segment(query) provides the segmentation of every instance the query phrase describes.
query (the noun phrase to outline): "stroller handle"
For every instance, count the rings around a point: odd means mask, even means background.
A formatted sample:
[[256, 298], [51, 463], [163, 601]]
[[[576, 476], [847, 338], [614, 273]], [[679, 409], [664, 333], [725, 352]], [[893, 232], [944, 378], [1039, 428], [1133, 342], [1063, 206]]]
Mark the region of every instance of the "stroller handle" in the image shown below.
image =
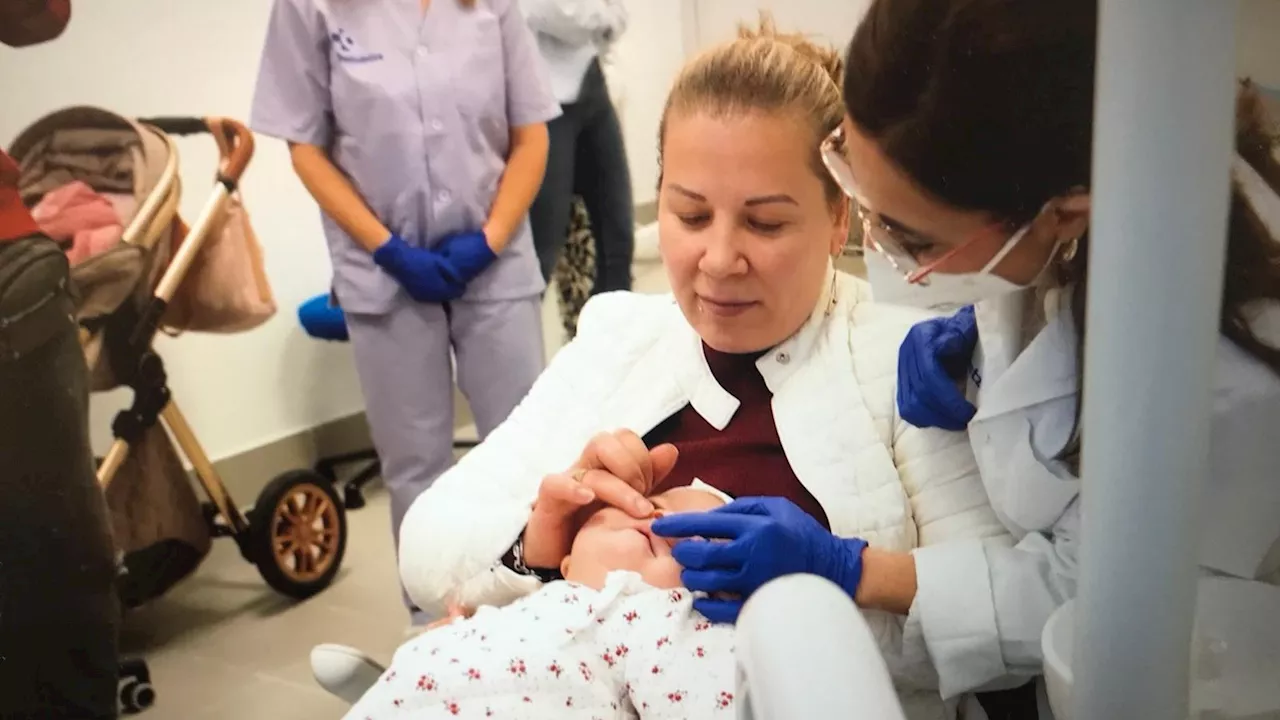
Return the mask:
[[210, 132], [209, 127], [202, 118], [190, 117], [156, 117], [152, 118], [140, 118], [139, 123], [152, 126], [167, 134], [183, 136]]
[[229, 189], [234, 189], [252, 157], [254, 150], [254, 140], [252, 132], [243, 124], [230, 118], [217, 117], [203, 118], [201, 117], [166, 117], [142, 118], [138, 122], [153, 127], [167, 134], [183, 136], [205, 133], [212, 134], [217, 142], [223, 159], [219, 179], [228, 185]]

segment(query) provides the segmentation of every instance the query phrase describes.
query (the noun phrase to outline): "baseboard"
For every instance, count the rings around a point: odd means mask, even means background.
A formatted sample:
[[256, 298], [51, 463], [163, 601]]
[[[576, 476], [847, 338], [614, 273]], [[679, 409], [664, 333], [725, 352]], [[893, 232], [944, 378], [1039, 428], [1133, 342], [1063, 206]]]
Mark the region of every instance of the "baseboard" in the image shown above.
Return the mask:
[[[258, 494], [267, 482], [283, 473], [293, 470], [312, 468], [318, 459], [371, 448], [372, 442], [365, 414], [361, 412], [307, 429], [216, 462], [215, 468], [238, 506], [245, 507], [252, 505]], [[455, 432], [459, 435], [473, 435], [465, 430], [474, 424], [470, 409], [461, 393], [455, 388]]]
[[656, 222], [651, 221], [646, 223], [637, 223], [634, 238], [633, 262], [638, 265], [648, 263], [661, 263], [658, 228]]
[[634, 221], [637, 226], [641, 226], [649, 224], [656, 221], [657, 217], [658, 207], [657, 200], [636, 205], [634, 211]]

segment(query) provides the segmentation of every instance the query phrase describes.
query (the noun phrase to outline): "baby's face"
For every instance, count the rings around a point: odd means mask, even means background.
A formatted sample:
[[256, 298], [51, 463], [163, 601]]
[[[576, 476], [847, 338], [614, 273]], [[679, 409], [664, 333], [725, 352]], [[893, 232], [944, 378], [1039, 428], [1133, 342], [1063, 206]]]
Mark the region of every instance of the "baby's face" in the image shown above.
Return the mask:
[[672, 541], [653, 534], [651, 528], [654, 519], [672, 513], [707, 511], [722, 506], [724, 502], [716, 495], [697, 489], [682, 486], [649, 498], [657, 509], [653, 518], [639, 520], [614, 507], [605, 507], [590, 516], [576, 535], [571, 552], [561, 568], [566, 580], [601, 589], [609, 572], [623, 570], [636, 572], [651, 586], [667, 589], [681, 586], [680, 567], [671, 554]]

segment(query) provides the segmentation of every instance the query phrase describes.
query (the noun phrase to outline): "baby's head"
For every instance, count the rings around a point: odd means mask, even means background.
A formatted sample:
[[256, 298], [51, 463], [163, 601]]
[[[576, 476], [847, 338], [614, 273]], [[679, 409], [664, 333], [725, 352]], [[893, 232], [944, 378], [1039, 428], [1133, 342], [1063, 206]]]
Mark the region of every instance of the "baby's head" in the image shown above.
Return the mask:
[[570, 554], [562, 563], [561, 572], [567, 580], [595, 588], [602, 588], [609, 573], [618, 570], [637, 572], [645, 582], [657, 588], [681, 587], [681, 568], [671, 554], [672, 541], [653, 534], [651, 528], [653, 520], [668, 514], [711, 510], [726, 504], [726, 497], [702, 483], [691, 486], [675, 488], [649, 498], [656, 508], [654, 516], [643, 520], [637, 519], [616, 508], [606, 506], [589, 516], [575, 537]]

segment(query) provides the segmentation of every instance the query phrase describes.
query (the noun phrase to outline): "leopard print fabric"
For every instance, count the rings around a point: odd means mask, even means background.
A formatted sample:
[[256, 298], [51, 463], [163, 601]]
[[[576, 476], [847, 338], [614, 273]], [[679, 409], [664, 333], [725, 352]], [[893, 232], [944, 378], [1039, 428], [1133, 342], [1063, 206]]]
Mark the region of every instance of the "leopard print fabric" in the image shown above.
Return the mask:
[[591, 230], [588, 213], [581, 197], [575, 196], [572, 205], [568, 239], [552, 275], [558, 291], [558, 305], [566, 339], [571, 339], [575, 336], [578, 317], [593, 289], [596, 270], [596, 255], [594, 238]]

